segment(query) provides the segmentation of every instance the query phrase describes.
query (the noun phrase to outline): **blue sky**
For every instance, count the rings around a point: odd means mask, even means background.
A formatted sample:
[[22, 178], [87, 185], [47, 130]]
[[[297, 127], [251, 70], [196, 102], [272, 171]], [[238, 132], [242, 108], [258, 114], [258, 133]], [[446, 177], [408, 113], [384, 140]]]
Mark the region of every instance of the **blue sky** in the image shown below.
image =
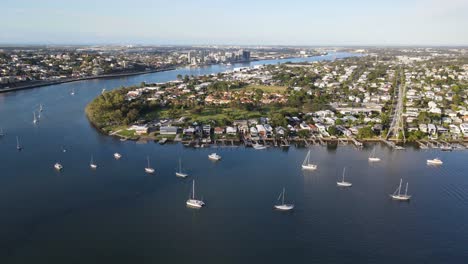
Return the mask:
[[468, 45], [468, 0], [330, 0], [325, 1], [303, 0], [172, 0], [134, 0], [130, 1], [116, 0], [82, 0], [78, 1], [60, 0], [0, 0], [0, 43], [88, 44], [208, 44], [285, 45]]

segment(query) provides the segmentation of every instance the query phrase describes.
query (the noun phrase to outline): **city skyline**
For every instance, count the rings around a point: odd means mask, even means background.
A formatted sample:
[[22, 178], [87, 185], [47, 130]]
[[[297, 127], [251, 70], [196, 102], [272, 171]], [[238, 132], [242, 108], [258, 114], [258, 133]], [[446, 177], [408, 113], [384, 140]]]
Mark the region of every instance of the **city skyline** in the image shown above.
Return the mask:
[[221, 3], [211, 0], [198, 1], [194, 3], [183, 0], [173, 1], [170, 6], [160, 1], [137, 0], [130, 3], [123, 1], [103, 1], [96, 3], [86, 0], [81, 2], [52, 0], [37, 2], [25, 0], [0, 4], [4, 13], [0, 19], [4, 26], [0, 30], [0, 44], [129, 44], [164, 45], [312, 45], [358, 46], [363, 45], [396, 46], [463, 46], [468, 44], [468, 15], [468, 2], [460, 0], [404, 1], [388, 1], [376, 3], [371, 1], [363, 0], [348, 3], [338, 0], [321, 3], [314, 1], [301, 1], [295, 0], [286, 2], [268, 1], [225, 1]]

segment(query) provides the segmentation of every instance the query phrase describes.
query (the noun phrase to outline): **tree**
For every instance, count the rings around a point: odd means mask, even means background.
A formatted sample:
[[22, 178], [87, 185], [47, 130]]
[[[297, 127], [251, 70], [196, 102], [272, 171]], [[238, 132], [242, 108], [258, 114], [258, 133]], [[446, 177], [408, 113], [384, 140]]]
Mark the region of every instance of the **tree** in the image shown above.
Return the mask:
[[367, 138], [371, 138], [375, 136], [374, 132], [371, 127], [372, 126], [365, 126], [367, 127], [363, 127], [358, 130], [358, 138], [362, 139]]
[[329, 128], [328, 126], [328, 130], [327, 128], [329, 134], [335, 136], [339, 134], [339, 133], [338, 129], [334, 126], [330, 126]]
[[308, 130], [299, 130], [298, 132], [298, 136], [301, 138], [308, 138], [310, 135], [310, 131]]

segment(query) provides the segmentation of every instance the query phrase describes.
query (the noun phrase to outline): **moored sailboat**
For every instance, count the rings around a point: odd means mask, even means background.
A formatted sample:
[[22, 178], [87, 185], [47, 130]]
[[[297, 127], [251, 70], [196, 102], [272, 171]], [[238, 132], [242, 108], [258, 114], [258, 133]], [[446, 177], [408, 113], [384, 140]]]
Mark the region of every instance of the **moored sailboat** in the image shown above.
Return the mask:
[[155, 172], [154, 168], [151, 167], [150, 164], [149, 156], [147, 156], [147, 167], [145, 168], [145, 172], [149, 174], [151, 174]]
[[345, 176], [346, 166], [343, 170], [342, 180], [338, 182], [337, 181], [337, 186], [342, 187], [351, 187], [352, 185], [352, 183], [348, 182], [345, 181], [344, 178], [345, 180]]
[[181, 159], [179, 159], [179, 169], [180, 170], [176, 171], [175, 175], [178, 177], [185, 178], [189, 175], [186, 173], [182, 172]]
[[370, 155], [368, 159], [370, 163], [371, 162], [379, 162], [380, 160], [381, 159], [375, 156], [375, 152], [376, 150], [374, 146], [374, 148]]
[[411, 196], [411, 195], [406, 194], [408, 193], [408, 182], [406, 185], [405, 194], [401, 194], [402, 180], [403, 179], [400, 179], [400, 183], [398, 188], [396, 189], [394, 193], [390, 195], [393, 198], [391, 199], [402, 201], [406, 201], [410, 200]]
[[97, 168], [97, 164], [94, 162], [93, 157], [94, 156], [91, 156], [90, 167], [92, 169], [96, 169]]
[[317, 169], [317, 165], [311, 163], [310, 160], [310, 152], [311, 154], [310, 150], [309, 150], [302, 164], [302, 169], [305, 170], [315, 170]]
[[279, 204], [274, 205], [274, 208], [278, 210], [284, 211], [288, 211], [294, 209], [294, 204], [286, 204], [284, 200], [285, 200], [285, 188], [283, 188], [283, 189], [279, 196], [277, 200], [279, 201], [281, 198], [281, 203]]
[[193, 208], [200, 208], [204, 206], [206, 204], [201, 200], [199, 200], [195, 198], [195, 180], [193, 180], [192, 186], [192, 190], [191, 195], [187, 201], [186, 200], [186, 205]]

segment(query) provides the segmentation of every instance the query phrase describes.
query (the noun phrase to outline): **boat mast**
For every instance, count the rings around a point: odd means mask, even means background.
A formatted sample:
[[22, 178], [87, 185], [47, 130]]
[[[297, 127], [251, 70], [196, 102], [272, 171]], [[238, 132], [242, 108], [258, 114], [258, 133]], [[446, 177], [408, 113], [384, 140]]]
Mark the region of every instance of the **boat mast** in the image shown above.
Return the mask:
[[195, 188], [194, 185], [195, 187], [194, 182], [195, 182], [193, 179], [192, 190], [192, 199], [195, 199]]
[[285, 188], [283, 188], [282, 199], [282, 205], [284, 205], [284, 200], [285, 192]]
[[407, 196], [408, 186], [408, 181], [406, 185], [405, 196]]
[[181, 173], [182, 172], [181, 167], [181, 160], [179, 157], [179, 172]]
[[345, 171], [346, 167], [344, 167], [343, 172], [342, 182], [344, 182], [345, 175]]
[[400, 184], [398, 190], [398, 196], [400, 196], [401, 192], [402, 179], [400, 179]]
[[149, 156], [147, 156], [148, 168], [150, 168], [150, 165]]
[[16, 136], [17, 144], [17, 148], [19, 148], [20, 147], [19, 140], [18, 136]]

